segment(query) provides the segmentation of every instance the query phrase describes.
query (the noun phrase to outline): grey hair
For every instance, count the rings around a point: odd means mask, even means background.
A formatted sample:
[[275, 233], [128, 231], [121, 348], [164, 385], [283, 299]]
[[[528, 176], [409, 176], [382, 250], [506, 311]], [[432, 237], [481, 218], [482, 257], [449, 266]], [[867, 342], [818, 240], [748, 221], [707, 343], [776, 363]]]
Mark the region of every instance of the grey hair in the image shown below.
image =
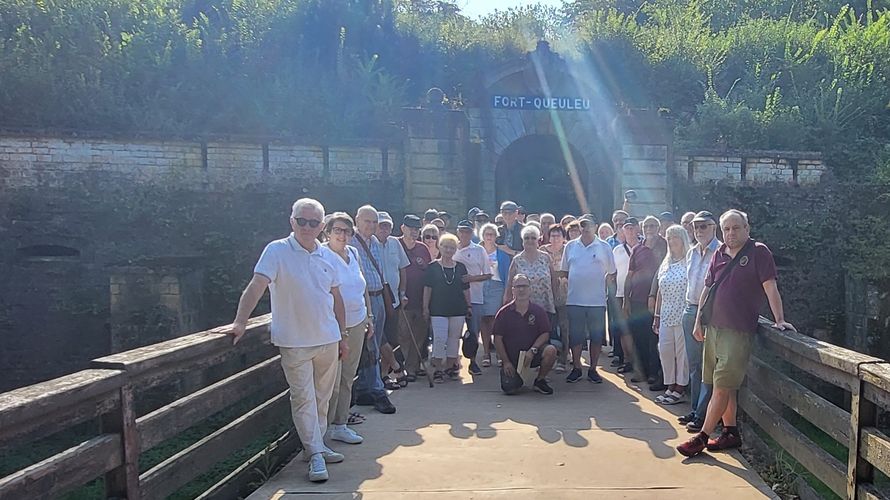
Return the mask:
[[359, 207], [356, 212], [356, 218], [358, 218], [358, 215], [363, 212], [374, 212], [376, 218], [377, 216], [378, 218], [378, 211], [371, 205], [364, 205], [360, 207]]
[[724, 221], [730, 217], [735, 216], [741, 218], [745, 225], [745, 226], [749, 226], [749, 222], [747, 213], [741, 211], [736, 209], [729, 209], [721, 215], [719, 219], [720, 225], [722, 227]]
[[292, 212], [291, 217], [297, 217], [300, 211], [305, 207], [313, 207], [320, 215], [323, 219], [325, 215], [325, 209], [323, 205], [318, 201], [314, 199], [310, 198], [301, 198], [294, 202], [292, 208]]
[[659, 218], [653, 215], [648, 215], [650, 216], [645, 217], [641, 224], [641, 225], [645, 225], [645, 223], [651, 221], [655, 221], [658, 225], [660, 229], [661, 226], [661, 222]]
[[[682, 217], [681, 216], [681, 221], [688, 216], [692, 216], [692, 218], [694, 218], [696, 214], [696, 212], [689, 211], [689, 212], [684, 213]], [[690, 221], [692, 220], [691, 218]]]
[[521, 231], [520, 236], [524, 239], [528, 235], [535, 235], [536, 239], [540, 239], [541, 235], [540, 230], [537, 226], [529, 224], [525, 226]]
[[487, 223], [483, 225], [482, 225], [480, 229], [479, 230], [479, 236], [481, 239], [484, 235], [486, 231], [490, 230], [494, 231], [495, 235], [495, 237], [497, 237], [499, 233], [498, 228], [495, 224], [491, 223]]
[[[665, 238], [666, 240], [672, 237], [679, 238], [683, 243], [683, 260], [685, 261], [686, 257], [691, 246], [688, 234], [686, 230], [681, 225], [673, 224], [666, 229], [665, 234]], [[660, 277], [669, 268], [671, 261], [671, 256], [670, 251], [668, 251], [658, 270], [658, 276]]]
[[438, 238], [440, 232], [439, 231], [438, 227], [432, 224], [426, 224], [421, 230], [421, 236], [422, 236], [429, 233], [435, 233]]

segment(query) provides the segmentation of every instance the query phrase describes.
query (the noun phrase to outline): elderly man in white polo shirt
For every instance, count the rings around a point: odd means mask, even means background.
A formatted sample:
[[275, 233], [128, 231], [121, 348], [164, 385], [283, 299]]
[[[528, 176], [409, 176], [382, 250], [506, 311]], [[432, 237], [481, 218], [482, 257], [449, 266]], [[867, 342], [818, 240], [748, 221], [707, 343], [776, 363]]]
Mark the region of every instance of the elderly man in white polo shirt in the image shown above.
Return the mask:
[[579, 218], [582, 232], [580, 237], [569, 242], [566, 246], [561, 264], [561, 274], [568, 277], [567, 311], [569, 319], [570, 329], [569, 341], [574, 365], [566, 380], [571, 384], [581, 379], [581, 356], [582, 346], [589, 340], [590, 365], [587, 376], [592, 383], [602, 383], [602, 378], [597, 372], [596, 367], [606, 330], [607, 280], [615, 281], [617, 271], [612, 248], [597, 236], [597, 224], [593, 215], [585, 214]]
[[253, 277], [241, 296], [232, 331], [235, 345], [245, 333], [247, 321], [268, 286], [270, 291], [272, 316], [271, 340], [280, 350], [281, 362], [289, 387], [293, 422], [304, 447], [303, 456], [309, 463], [309, 480], [317, 482], [329, 479], [326, 463], [341, 462], [344, 456], [325, 447], [323, 439], [327, 426], [328, 406], [338, 374], [338, 358], [348, 355], [348, 347], [341, 334], [345, 329], [345, 307], [340, 293], [338, 274], [325, 256], [330, 250], [318, 243], [317, 238], [323, 228], [324, 208], [318, 201], [304, 197], [293, 204], [290, 221], [293, 232], [286, 238], [269, 242], [255, 266]]

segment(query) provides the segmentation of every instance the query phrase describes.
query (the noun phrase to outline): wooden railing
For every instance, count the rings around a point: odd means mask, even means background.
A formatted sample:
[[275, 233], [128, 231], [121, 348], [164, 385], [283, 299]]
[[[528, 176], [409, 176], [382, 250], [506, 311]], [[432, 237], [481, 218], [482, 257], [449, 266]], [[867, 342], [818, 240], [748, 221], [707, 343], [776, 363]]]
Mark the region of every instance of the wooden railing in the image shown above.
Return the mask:
[[[875, 469], [890, 476], [890, 439], [876, 427], [879, 408], [890, 411], [890, 364], [883, 360], [846, 349], [794, 332], [774, 330], [766, 319], [761, 319], [760, 329], [748, 373], [747, 382], [740, 392], [739, 403], [744, 413], [788, 454], [839, 497], [850, 499], [868, 499], [889, 498], [883, 485], [875, 484]], [[822, 434], [810, 431], [814, 427], [833, 440], [848, 451], [845, 462], [831, 453]], [[800, 418], [808, 422], [801, 426]]]
[[[263, 430], [289, 420], [288, 392], [276, 352], [269, 342], [269, 315], [251, 319], [245, 338], [234, 348], [226, 326], [94, 360], [88, 369], [60, 378], [0, 394], [0, 447], [7, 449], [24, 446], [36, 439], [63, 434], [79, 424], [99, 420], [98, 433], [93, 437], [0, 479], [0, 499], [56, 498], [97, 478], [104, 478], [105, 497], [139, 499], [164, 498], [255, 440]], [[260, 398], [262, 402], [210, 434], [145, 471], [139, 471], [140, 455], [246, 398]], [[155, 407], [141, 396], [158, 390], [188, 379], [192, 388], [168, 398], [175, 401]], [[289, 446], [296, 448], [296, 439], [289, 439]], [[225, 485], [221, 483], [210, 490], [217, 491]]]

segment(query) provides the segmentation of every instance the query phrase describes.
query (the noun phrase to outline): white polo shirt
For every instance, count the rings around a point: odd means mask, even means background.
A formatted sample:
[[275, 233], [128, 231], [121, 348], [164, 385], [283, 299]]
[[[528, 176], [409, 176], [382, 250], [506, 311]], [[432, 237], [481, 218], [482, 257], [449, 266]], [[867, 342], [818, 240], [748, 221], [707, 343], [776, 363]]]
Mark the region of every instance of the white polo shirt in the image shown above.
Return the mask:
[[[337, 270], [340, 285], [339, 290], [344, 303], [346, 326], [351, 328], [363, 322], [368, 315], [365, 299], [366, 282], [360, 266], [360, 258], [356, 249], [347, 245], [346, 249], [350, 260], [348, 264], [335, 251], [324, 252], [326, 260]], [[326, 242], [324, 247], [330, 250]]]
[[[453, 259], [464, 264], [467, 270], [469, 276], [476, 276], [492, 273], [491, 265], [488, 254], [482, 246], [471, 242], [467, 247], [458, 249]], [[484, 282], [479, 281], [470, 283], [470, 295], [472, 304], [483, 304], [484, 300], [483, 294]]]
[[625, 243], [621, 243], [612, 250], [617, 271], [617, 284], [616, 297], [620, 298], [624, 298], [624, 291], [625, 283], [629, 268], [631, 247]]
[[560, 269], [568, 273], [568, 286], [567, 305], [593, 307], [606, 307], [606, 275], [616, 273], [616, 266], [611, 247], [603, 240], [596, 238], [586, 247], [579, 238], [567, 243], [561, 264]]
[[384, 276], [394, 295], [395, 301], [394, 307], [398, 307], [400, 303], [399, 291], [400, 281], [400, 270], [410, 265], [408, 258], [398, 238], [389, 235], [385, 243], [381, 242], [383, 258], [386, 263], [382, 263]]
[[268, 278], [271, 282], [269, 286], [272, 312], [271, 337], [273, 344], [280, 347], [311, 347], [338, 342], [341, 338], [340, 329], [334, 315], [332, 290], [340, 286], [338, 274], [326, 255], [330, 250], [317, 243], [315, 249], [311, 253], [302, 248], [292, 233], [289, 237], [271, 242], [266, 246], [253, 271]]

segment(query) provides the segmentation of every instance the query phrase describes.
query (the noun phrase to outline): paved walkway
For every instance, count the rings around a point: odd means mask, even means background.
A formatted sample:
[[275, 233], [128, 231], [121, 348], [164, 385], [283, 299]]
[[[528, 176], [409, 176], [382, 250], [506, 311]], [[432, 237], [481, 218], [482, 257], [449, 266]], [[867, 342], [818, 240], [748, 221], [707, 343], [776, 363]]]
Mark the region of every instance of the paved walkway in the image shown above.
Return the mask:
[[[612, 369], [603, 373], [605, 382], [598, 386], [584, 379], [576, 384], [565, 384], [563, 375], [552, 374], [553, 397], [530, 392], [510, 397], [500, 394], [496, 368], [490, 368], [474, 380], [464, 371], [462, 380], [428, 388], [425, 379], [393, 393], [392, 399], [399, 413], [385, 416], [363, 407], [368, 420], [354, 428], [366, 438], [362, 445], [335, 444], [334, 448], [346, 454], [346, 462], [327, 466], [332, 478], [322, 485], [307, 482], [307, 464], [298, 460], [290, 463], [255, 493], [248, 500], [283, 499], [467, 499], [472, 498], [553, 499], [627, 498], [632, 499], [747, 499], [772, 497], [770, 490], [736, 453], [707, 454], [685, 461], [673, 448], [689, 436], [674, 417], [689, 408], [684, 403], [668, 409], [651, 402], [652, 392], [626, 381]], [[603, 355], [600, 365], [610, 360]]]

